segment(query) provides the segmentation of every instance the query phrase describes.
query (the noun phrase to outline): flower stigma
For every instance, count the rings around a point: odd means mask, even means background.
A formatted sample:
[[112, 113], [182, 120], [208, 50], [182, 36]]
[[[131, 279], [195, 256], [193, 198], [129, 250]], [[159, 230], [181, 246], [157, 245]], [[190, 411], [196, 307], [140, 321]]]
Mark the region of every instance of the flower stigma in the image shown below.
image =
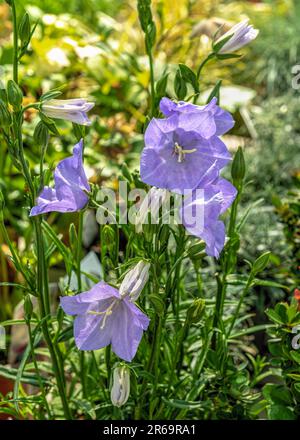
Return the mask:
[[178, 163], [182, 163], [185, 159], [185, 155], [188, 154], [190, 154], [196, 152], [197, 150], [196, 148], [187, 150], [182, 147], [176, 142], [175, 141], [174, 148], [174, 154], [177, 154], [178, 156]]

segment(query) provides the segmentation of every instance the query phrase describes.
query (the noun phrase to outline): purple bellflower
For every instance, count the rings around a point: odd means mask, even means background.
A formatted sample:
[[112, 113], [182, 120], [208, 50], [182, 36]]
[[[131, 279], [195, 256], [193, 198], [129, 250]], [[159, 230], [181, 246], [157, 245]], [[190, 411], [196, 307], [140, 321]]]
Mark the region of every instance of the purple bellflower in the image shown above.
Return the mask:
[[83, 140], [80, 140], [80, 142], [74, 146], [73, 155], [59, 162], [55, 170], [54, 175], [55, 187], [53, 188], [45, 186], [43, 190], [37, 199], [37, 205], [31, 209], [30, 216], [33, 216], [53, 211], [60, 212], [73, 212], [82, 209], [88, 202], [89, 198], [87, 194], [90, 190], [89, 184], [83, 168]]
[[[219, 220], [219, 216], [225, 212], [230, 206], [234, 200], [237, 194], [237, 190], [230, 182], [223, 178], [219, 177], [219, 170], [214, 164], [203, 177], [194, 191], [184, 199], [180, 215], [184, 226], [189, 233], [198, 237], [205, 241], [206, 245], [206, 254], [218, 258], [220, 253], [224, 246], [225, 242], [225, 226], [223, 221]], [[195, 214], [204, 216], [201, 223], [194, 222]], [[197, 197], [197, 189], [203, 190], [201, 198]]]
[[140, 167], [141, 179], [147, 184], [172, 191], [181, 194], [196, 187], [202, 177], [214, 163], [220, 170], [227, 164], [231, 157], [224, 143], [217, 136], [223, 134], [233, 126], [233, 120], [229, 114], [218, 107], [214, 99], [206, 106], [202, 107], [182, 102], [176, 104], [164, 97], [161, 103], [161, 110], [168, 116], [163, 119], [153, 118], [149, 124], [145, 133], [145, 147], [142, 153]]
[[51, 118], [68, 120], [75, 123], [82, 125], [92, 125], [86, 113], [94, 107], [94, 103], [89, 102], [85, 99], [77, 98], [79, 99], [73, 99], [61, 100], [55, 99], [49, 100], [42, 104], [42, 110], [45, 115]]
[[[81, 350], [96, 350], [111, 344], [113, 352], [122, 359], [130, 362], [134, 357], [142, 337], [143, 331], [147, 330], [149, 323], [149, 319], [132, 301], [134, 300], [127, 291], [129, 283], [127, 275], [125, 282], [126, 286], [123, 290], [121, 283], [120, 291], [102, 281], [98, 283], [90, 290], [74, 296], [66, 296], [59, 299], [64, 312], [70, 315], [76, 315], [74, 326], [74, 336], [77, 347]], [[132, 275], [136, 281], [136, 274], [133, 268]], [[140, 286], [140, 292], [145, 284], [143, 280]], [[138, 293], [136, 288], [134, 297], [138, 297]]]

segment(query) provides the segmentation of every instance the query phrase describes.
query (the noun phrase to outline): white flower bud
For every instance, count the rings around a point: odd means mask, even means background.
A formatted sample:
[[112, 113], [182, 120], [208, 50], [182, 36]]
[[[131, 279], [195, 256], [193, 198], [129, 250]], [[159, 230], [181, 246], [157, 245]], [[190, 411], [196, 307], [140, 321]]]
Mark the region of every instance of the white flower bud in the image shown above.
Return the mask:
[[149, 274], [150, 264], [142, 260], [134, 267], [134, 268], [127, 272], [121, 284], [119, 291], [122, 297], [129, 295], [133, 302], [137, 300], [149, 278]]
[[51, 118], [62, 119], [69, 120], [80, 125], [90, 125], [91, 123], [87, 116], [87, 112], [94, 107], [94, 103], [90, 102], [83, 98], [76, 99], [67, 99], [65, 100], [53, 99], [46, 101], [42, 104], [42, 112], [47, 116]]
[[111, 401], [114, 406], [120, 407], [126, 403], [129, 397], [130, 391], [130, 372], [129, 367], [124, 366], [114, 368], [113, 377], [113, 384], [111, 390]]
[[249, 20], [248, 19], [239, 23], [234, 26], [214, 43], [217, 45], [223, 41], [227, 38], [230, 38], [225, 43], [218, 51], [219, 54], [225, 54], [234, 52], [238, 50], [249, 43], [256, 38], [259, 32], [258, 30], [253, 28], [253, 26], [248, 24]]
[[0, 325], [0, 350], [5, 350], [6, 348], [6, 332], [5, 327], [4, 327]]

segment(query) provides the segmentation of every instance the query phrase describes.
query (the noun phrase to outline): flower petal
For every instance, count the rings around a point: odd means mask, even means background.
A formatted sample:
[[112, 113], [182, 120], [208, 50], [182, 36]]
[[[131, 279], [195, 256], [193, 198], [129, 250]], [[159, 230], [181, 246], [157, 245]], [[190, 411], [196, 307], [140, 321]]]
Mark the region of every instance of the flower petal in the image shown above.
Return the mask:
[[101, 328], [101, 322], [103, 318], [99, 317], [99, 315], [90, 315], [86, 314], [86, 315], [77, 316], [74, 322], [74, 336], [77, 347], [81, 350], [96, 350], [105, 347], [111, 343], [112, 333], [112, 326], [113, 322], [111, 316], [108, 317], [104, 328]]
[[[77, 315], [86, 313], [89, 308], [90, 304], [94, 304], [100, 301], [106, 300], [111, 298], [115, 298], [119, 299], [120, 297], [118, 290], [109, 285], [102, 281], [95, 285], [88, 291], [72, 296], [68, 296], [60, 297], [60, 304], [66, 314], [73, 315]], [[101, 308], [101, 304], [100, 303], [97, 309], [98, 312]], [[102, 310], [106, 309], [102, 307]]]
[[114, 312], [112, 342], [112, 349], [116, 355], [120, 357], [120, 358], [129, 362], [134, 358], [143, 334], [143, 330], [146, 326], [146, 321], [147, 317], [141, 318], [141, 312], [136, 310], [136, 307], [129, 307], [125, 301], [122, 300]]

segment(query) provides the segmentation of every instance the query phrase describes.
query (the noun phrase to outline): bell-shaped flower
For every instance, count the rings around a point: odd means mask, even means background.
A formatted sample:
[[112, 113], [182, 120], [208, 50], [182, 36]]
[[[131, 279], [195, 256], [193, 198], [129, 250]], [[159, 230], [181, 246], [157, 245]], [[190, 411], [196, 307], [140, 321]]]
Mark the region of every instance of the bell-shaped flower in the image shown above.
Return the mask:
[[122, 359], [127, 361], [131, 361], [135, 355], [143, 334], [143, 331], [147, 330], [149, 323], [149, 318], [133, 303], [128, 295], [122, 296], [117, 289], [101, 281], [94, 286], [89, 291], [73, 296], [65, 296], [60, 298], [60, 303], [65, 313], [76, 316], [74, 323], [74, 336], [77, 347], [81, 350], [96, 350], [107, 346], [111, 344], [113, 352]]
[[94, 107], [94, 103], [88, 101], [82, 98], [76, 99], [69, 99], [65, 100], [53, 99], [46, 101], [42, 104], [42, 112], [47, 116], [51, 118], [68, 120], [74, 123], [82, 125], [90, 125], [91, 123], [86, 113]]
[[134, 267], [134, 268], [128, 271], [124, 278], [122, 282], [119, 290], [122, 297], [129, 296], [133, 302], [137, 300], [149, 278], [149, 274], [150, 264], [142, 260]]
[[113, 371], [113, 381], [111, 391], [111, 400], [113, 405], [117, 407], [123, 406], [127, 401], [129, 397], [130, 391], [130, 370], [126, 365], [116, 367]]
[[82, 140], [74, 146], [73, 152], [72, 156], [62, 160], [57, 166], [54, 173], [54, 178], [55, 184], [54, 188], [46, 186], [37, 199], [37, 205], [31, 209], [30, 216], [33, 216], [53, 211], [62, 212], [73, 212], [82, 209], [88, 202], [89, 198], [87, 194], [90, 190], [89, 184], [83, 168], [83, 142]]
[[214, 44], [214, 46], [219, 45], [223, 41], [228, 38], [229, 38], [221, 47], [217, 52], [220, 54], [225, 54], [232, 53], [238, 50], [251, 42], [258, 36], [259, 30], [253, 28], [253, 26], [248, 24], [249, 20], [247, 19], [235, 25], [218, 39]]
[[206, 245], [206, 253], [210, 256], [218, 257], [225, 244], [225, 226], [223, 221], [219, 220], [219, 216], [225, 212], [230, 206], [234, 200], [237, 194], [237, 190], [230, 182], [223, 178], [219, 177], [219, 170], [214, 164], [203, 177], [195, 189], [184, 199], [180, 214], [182, 222], [186, 229], [190, 234], [198, 237], [205, 241]]
[[[212, 112], [204, 110], [208, 122], [207, 126], [202, 118], [201, 110], [190, 111], [189, 106], [186, 111], [176, 111], [164, 119], [153, 118], [149, 124], [145, 133], [145, 144], [140, 163], [140, 172], [142, 181], [150, 185], [169, 190], [181, 194], [196, 187], [202, 177], [214, 163], [220, 171], [227, 163], [232, 158], [225, 145], [215, 133], [225, 131], [220, 128], [218, 129]], [[208, 105], [215, 109], [215, 100]]]

